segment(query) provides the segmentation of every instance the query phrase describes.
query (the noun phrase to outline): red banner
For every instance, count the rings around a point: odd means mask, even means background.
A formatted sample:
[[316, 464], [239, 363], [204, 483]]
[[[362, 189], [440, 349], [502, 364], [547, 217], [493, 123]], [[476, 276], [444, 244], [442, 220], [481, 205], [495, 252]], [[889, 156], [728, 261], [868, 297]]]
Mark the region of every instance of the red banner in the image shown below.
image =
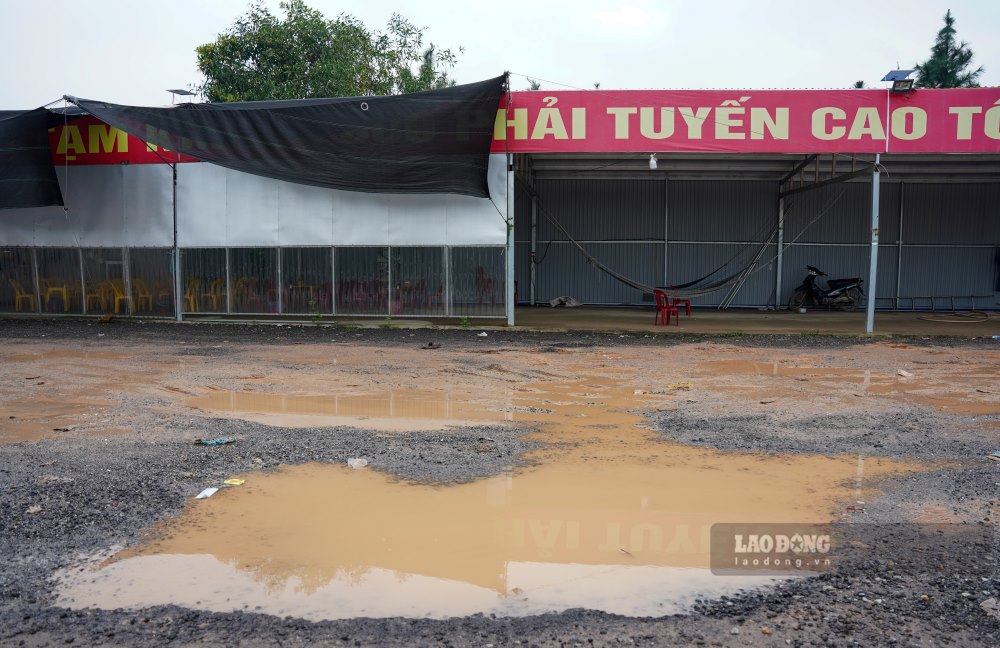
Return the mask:
[[903, 94], [892, 94], [882, 90], [571, 91], [539, 91], [513, 92], [510, 110], [499, 109], [495, 125], [493, 152], [618, 152], [641, 153], [668, 152], [797, 153], [1000, 153], [1000, 88], [939, 90], [922, 89]]
[[49, 141], [54, 165], [137, 164], [187, 162], [197, 162], [198, 160], [144, 142], [140, 139], [116, 128], [110, 126], [89, 115], [72, 119], [66, 124], [49, 129]]

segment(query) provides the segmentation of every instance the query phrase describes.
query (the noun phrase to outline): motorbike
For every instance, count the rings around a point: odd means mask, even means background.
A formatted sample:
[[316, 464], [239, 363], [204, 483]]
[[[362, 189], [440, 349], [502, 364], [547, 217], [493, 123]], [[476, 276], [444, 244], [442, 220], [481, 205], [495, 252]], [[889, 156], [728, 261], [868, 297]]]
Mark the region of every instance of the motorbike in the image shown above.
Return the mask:
[[864, 294], [863, 289], [863, 279], [857, 278], [827, 279], [827, 289], [821, 288], [817, 283], [817, 277], [827, 277], [828, 275], [817, 268], [812, 266], [806, 266], [808, 272], [801, 285], [797, 287], [790, 297], [788, 304], [788, 310], [796, 310], [809, 306], [819, 306], [836, 307], [846, 311], [853, 311], [857, 309]]

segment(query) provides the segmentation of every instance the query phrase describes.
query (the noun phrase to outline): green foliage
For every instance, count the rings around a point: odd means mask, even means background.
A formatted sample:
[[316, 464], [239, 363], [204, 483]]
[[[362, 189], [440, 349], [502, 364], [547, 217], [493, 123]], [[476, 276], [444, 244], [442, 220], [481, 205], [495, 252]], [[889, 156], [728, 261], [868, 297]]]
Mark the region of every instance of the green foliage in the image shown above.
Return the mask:
[[379, 325], [383, 328], [389, 329], [393, 328], [393, 321], [391, 316], [387, 315], [384, 319], [383, 324]]
[[926, 88], [979, 87], [978, 80], [983, 71], [982, 65], [974, 70], [968, 70], [974, 54], [965, 42], [955, 42], [956, 31], [954, 27], [955, 20], [949, 9], [944, 17], [945, 26], [938, 32], [935, 42], [931, 49], [931, 56], [926, 62], [916, 65], [916, 86]]
[[320, 309], [318, 300], [312, 299], [308, 301], [308, 302], [312, 322], [317, 326], [321, 326], [323, 322], [323, 314]]
[[471, 324], [470, 320], [468, 316], [464, 316], [460, 318], [460, 326], [463, 328], [467, 328], [465, 329], [471, 328]]
[[853, 89], [864, 89], [865, 87], [865, 81], [861, 80], [859, 80], [854, 82]]
[[280, 3], [284, 18], [271, 14], [261, 0], [256, 0], [226, 33], [220, 34], [215, 41], [196, 47], [198, 66], [206, 80], [197, 90], [210, 102], [220, 102], [321, 97], [387, 95], [447, 87], [455, 83], [447, 76], [457, 59], [453, 50], [423, 45], [423, 30], [397, 14], [391, 17], [384, 32], [370, 30], [356, 18], [344, 13], [331, 20], [307, 6], [303, 0], [290, 0]]
[[535, 91], [540, 90], [540, 83], [538, 80], [527, 78], [528, 83], [529, 81], [529, 87], [526, 89], [530, 91]]

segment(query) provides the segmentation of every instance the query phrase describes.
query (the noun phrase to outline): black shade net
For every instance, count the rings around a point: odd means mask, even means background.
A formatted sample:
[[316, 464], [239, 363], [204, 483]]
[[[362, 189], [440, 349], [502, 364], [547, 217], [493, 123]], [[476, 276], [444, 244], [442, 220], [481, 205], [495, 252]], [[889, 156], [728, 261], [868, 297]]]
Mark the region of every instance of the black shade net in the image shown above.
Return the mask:
[[[133, 107], [75, 98], [69, 100], [102, 121], [157, 146], [231, 169], [292, 182], [346, 190], [383, 193], [453, 193], [488, 198], [487, 172], [494, 122], [506, 84], [505, 75], [486, 81], [405, 95], [213, 104], [187, 104], [166, 108]], [[166, 161], [172, 161], [169, 153], [162, 153]]]
[[0, 111], [0, 209], [5, 209], [63, 205], [63, 199], [52, 160], [47, 130], [53, 116], [44, 107], [28, 111]]

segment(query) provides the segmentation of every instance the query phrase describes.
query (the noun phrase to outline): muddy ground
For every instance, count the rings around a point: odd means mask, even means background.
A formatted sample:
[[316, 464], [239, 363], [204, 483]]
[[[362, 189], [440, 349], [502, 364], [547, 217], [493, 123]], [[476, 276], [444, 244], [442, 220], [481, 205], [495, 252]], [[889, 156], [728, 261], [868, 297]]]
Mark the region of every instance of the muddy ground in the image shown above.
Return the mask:
[[[370, 329], [116, 322], [106, 325], [69, 321], [0, 321], [0, 544], [0, 645], [495, 645], [943, 645], [1000, 645], [1000, 619], [985, 612], [981, 602], [999, 598], [996, 526], [1000, 492], [1000, 464], [985, 457], [1000, 446], [1000, 351], [993, 340], [844, 338], [816, 336], [674, 336], [490, 331]], [[399, 478], [445, 485], [488, 477], [541, 459], [532, 453], [552, 441], [525, 424], [461, 425], [442, 433], [379, 429], [380, 425], [284, 426], [192, 407], [191, 400], [220, 391], [251, 390], [262, 394], [368, 388], [442, 389], [479, 384], [519, 385], [564, 380], [583, 364], [627, 373], [636, 393], [669, 402], [640, 402], [634, 409], [659, 438], [691, 446], [780, 457], [820, 454], [890, 458], [915, 467], [869, 482], [863, 506], [844, 500], [829, 511], [830, 520], [850, 524], [858, 548], [831, 572], [768, 589], [699, 603], [690, 613], [659, 618], [631, 618], [582, 609], [512, 619], [485, 615], [446, 619], [355, 619], [315, 622], [243, 611], [228, 613], [198, 611], [172, 606], [109, 610], [60, 608], [52, 576], [91, 555], [141, 543], [154, 525], [175, 515], [209, 482], [284, 465], [367, 457], [372, 468]], [[191, 439], [230, 436], [239, 442], [216, 448], [194, 446]], [[957, 535], [889, 523], [951, 524]], [[349, 359], [342, 368], [322, 364], [328, 353]], [[920, 546], [919, 560], [899, 550]]]

